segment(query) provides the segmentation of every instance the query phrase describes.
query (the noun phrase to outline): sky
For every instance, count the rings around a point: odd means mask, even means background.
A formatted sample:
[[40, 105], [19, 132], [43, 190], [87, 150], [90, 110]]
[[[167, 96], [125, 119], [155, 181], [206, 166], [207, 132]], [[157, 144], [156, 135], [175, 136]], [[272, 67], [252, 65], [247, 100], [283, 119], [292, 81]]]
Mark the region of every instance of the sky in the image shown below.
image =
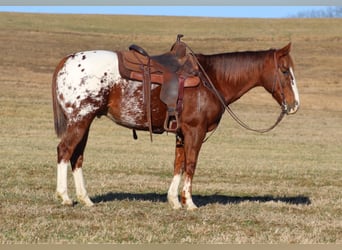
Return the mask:
[[327, 8], [327, 6], [0, 6], [0, 12], [17, 12], [40, 13], [56, 13], [79, 14], [110, 14], [141, 15], [177, 16], [188, 16], [211, 17], [221, 17], [244, 18], [285, 18], [293, 16], [300, 12], [323, 9]]

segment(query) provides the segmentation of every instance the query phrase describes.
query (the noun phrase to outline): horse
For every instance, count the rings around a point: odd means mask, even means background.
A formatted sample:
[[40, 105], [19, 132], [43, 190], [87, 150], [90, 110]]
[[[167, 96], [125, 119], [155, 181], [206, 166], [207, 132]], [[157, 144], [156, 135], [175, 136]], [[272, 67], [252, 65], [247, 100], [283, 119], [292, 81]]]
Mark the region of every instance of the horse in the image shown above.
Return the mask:
[[[294, 73], [294, 64], [290, 55], [291, 43], [282, 48], [256, 51], [233, 52], [207, 55], [203, 54], [195, 54], [201, 69], [202, 80], [198, 86], [184, 89], [183, 98], [183, 108], [179, 116], [179, 128], [174, 132], [176, 139], [174, 167], [172, 181], [168, 190], [167, 197], [169, 203], [174, 210], [184, 207], [190, 211], [197, 208], [192, 199], [192, 183], [200, 150], [207, 133], [214, 130], [218, 125], [227, 106], [237, 100], [252, 88], [262, 86], [275, 100], [281, 108], [283, 113], [290, 114], [295, 114], [300, 105], [299, 96]], [[149, 127], [143, 96], [143, 87], [141, 82], [123, 78], [120, 74], [118, 56], [116, 51], [95, 50], [75, 53], [63, 58], [55, 69], [52, 80], [52, 94], [55, 132], [61, 139], [57, 147], [57, 181], [56, 196], [62, 198], [62, 205], [74, 205], [73, 201], [69, 197], [67, 189], [67, 169], [70, 162], [75, 184], [77, 200], [87, 206], [93, 205], [86, 190], [82, 169], [84, 151], [86, 146], [91, 123], [97, 117], [105, 116], [109, 118], [115, 123], [130, 129], [148, 131]], [[151, 113], [152, 133], [165, 133], [164, 124], [167, 106], [159, 99], [161, 88], [159, 84], [151, 84]], [[184, 177], [183, 189], [179, 193], [179, 184]]]

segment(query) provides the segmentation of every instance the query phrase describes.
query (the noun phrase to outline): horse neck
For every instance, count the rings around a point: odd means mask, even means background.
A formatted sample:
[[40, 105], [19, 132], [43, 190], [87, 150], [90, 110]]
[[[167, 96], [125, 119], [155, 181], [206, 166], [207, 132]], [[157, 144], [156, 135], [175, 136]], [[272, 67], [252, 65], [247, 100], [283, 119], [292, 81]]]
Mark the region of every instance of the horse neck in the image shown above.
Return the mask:
[[198, 55], [199, 61], [205, 70], [210, 79], [225, 100], [226, 104], [230, 104], [238, 99], [251, 89], [258, 86], [261, 86], [262, 82], [262, 71], [264, 64], [265, 58], [270, 56], [268, 51], [260, 51], [258, 52], [240, 52], [209, 55]]

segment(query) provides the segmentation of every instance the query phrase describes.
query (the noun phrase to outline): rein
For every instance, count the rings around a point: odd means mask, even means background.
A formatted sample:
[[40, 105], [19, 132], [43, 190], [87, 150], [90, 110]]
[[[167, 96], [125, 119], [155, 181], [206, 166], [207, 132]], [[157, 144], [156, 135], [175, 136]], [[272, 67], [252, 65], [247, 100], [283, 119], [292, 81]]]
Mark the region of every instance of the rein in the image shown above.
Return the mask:
[[[279, 68], [277, 62], [275, 52], [274, 55], [274, 59], [276, 71], [275, 71], [275, 75], [276, 75], [272, 89], [272, 96], [273, 96], [276, 83], [279, 82], [282, 91], [282, 95], [283, 101], [280, 114], [276, 121], [273, 125], [268, 128], [264, 129], [256, 129], [252, 128], [240, 119], [225, 102], [224, 99], [212, 82], [210, 78], [207, 74], [203, 67], [198, 60], [193, 51], [188, 45], [186, 45], [193, 55], [197, 64], [201, 70], [203, 74], [204, 75], [200, 74], [202, 81], [206, 82], [211, 86], [209, 86], [221, 103], [225, 109], [238, 124], [242, 127], [250, 131], [261, 133], [265, 133], [270, 131], [276, 127], [281, 121], [286, 113], [287, 113], [286, 108], [287, 107], [286, 102], [284, 96], [283, 90], [279, 76], [277, 73], [277, 71]], [[206, 142], [208, 140], [210, 136], [205, 139]]]

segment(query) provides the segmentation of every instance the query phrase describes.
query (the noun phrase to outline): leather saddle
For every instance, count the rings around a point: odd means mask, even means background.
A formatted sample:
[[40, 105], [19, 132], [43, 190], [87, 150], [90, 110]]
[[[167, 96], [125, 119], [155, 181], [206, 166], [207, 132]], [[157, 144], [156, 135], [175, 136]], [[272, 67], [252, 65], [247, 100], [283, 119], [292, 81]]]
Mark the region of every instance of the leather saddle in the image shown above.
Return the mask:
[[184, 88], [198, 86], [200, 79], [198, 75], [199, 71], [195, 57], [192, 53], [187, 53], [187, 45], [181, 41], [182, 35], [178, 35], [176, 41], [169, 52], [155, 56], [151, 56], [142, 48], [134, 44], [129, 47], [129, 51], [117, 51], [119, 60], [119, 70], [122, 77], [130, 80], [141, 81], [143, 84], [143, 98], [147, 113], [150, 133], [152, 133], [151, 114], [151, 85], [152, 83], [161, 85], [160, 99], [167, 105], [167, 111], [164, 125], [164, 129], [169, 132], [176, 132], [179, 127], [179, 114], [182, 112]]

